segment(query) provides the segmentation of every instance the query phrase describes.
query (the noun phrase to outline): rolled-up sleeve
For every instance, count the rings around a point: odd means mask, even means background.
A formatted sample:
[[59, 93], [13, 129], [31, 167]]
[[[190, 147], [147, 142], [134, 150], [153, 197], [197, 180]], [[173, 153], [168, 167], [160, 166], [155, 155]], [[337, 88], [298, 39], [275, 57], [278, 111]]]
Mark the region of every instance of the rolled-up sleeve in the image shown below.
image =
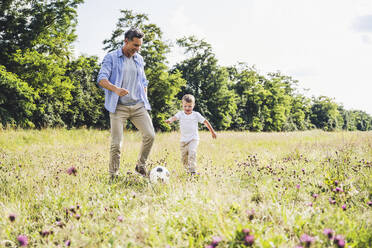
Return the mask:
[[147, 87], [149, 82], [146, 77], [145, 72], [145, 70], [144, 65], [145, 65], [144, 61], [142, 57], [140, 57], [140, 61], [142, 69], [142, 83], [144, 87]]
[[112, 56], [109, 54], [107, 54], [104, 58], [102, 63], [101, 68], [98, 74], [97, 80], [97, 84], [103, 79], [109, 80], [111, 74], [112, 68]]
[[143, 78], [142, 82], [145, 88], [146, 87], [147, 87], [149, 82], [146, 77], [144, 70], [143, 71]]

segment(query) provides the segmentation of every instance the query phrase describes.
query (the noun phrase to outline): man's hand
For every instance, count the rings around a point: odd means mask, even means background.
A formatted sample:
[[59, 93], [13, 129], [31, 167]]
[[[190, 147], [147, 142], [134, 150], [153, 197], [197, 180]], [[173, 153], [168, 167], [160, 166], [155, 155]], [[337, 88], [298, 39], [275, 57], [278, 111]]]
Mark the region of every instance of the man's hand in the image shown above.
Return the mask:
[[107, 79], [102, 79], [99, 83], [100, 86], [115, 93], [120, 97], [129, 94], [129, 91], [127, 89], [121, 88], [118, 87], [109, 82]]
[[120, 97], [124, 96], [130, 93], [129, 92], [127, 89], [121, 88], [116, 88], [116, 90], [114, 92]]

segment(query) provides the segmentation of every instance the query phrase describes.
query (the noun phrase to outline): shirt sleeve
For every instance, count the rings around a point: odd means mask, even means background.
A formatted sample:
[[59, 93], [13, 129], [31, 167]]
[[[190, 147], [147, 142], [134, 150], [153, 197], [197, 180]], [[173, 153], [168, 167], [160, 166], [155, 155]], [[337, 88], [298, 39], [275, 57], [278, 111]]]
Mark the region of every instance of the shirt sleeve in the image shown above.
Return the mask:
[[112, 68], [112, 58], [110, 54], [107, 54], [104, 58], [102, 63], [101, 68], [98, 74], [97, 80], [97, 84], [103, 79], [109, 80], [111, 74]]
[[205, 118], [198, 112], [196, 112], [196, 116], [199, 123], [203, 123], [205, 120]]
[[149, 82], [146, 77], [144, 66], [145, 64], [143, 58], [141, 58], [142, 63], [141, 63], [143, 75], [142, 74], [143, 78], [142, 76], [142, 82], [145, 88], [146, 87], [147, 87]]
[[180, 111], [178, 112], [173, 116], [176, 117], [177, 121], [178, 120], [181, 118], [182, 112]]

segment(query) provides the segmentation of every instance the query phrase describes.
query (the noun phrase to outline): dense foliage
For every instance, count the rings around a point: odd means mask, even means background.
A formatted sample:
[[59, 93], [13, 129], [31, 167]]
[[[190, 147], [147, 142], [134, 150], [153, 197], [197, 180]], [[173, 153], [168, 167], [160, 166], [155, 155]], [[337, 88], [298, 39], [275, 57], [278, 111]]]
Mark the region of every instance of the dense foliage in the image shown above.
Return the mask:
[[[168, 126], [164, 120], [175, 114], [180, 105], [181, 96], [187, 93], [195, 95], [197, 101], [195, 110], [204, 115], [217, 130], [284, 131], [305, 130], [317, 128], [329, 131], [342, 129], [367, 131], [372, 129], [372, 117], [363, 111], [346, 109], [329, 97], [323, 96], [309, 98], [300, 93], [297, 80], [278, 72], [262, 75], [254, 68], [245, 63], [240, 63], [228, 67], [220, 66], [210, 44], [193, 36], [177, 39], [176, 44], [183, 49], [187, 58], [170, 68], [166, 57], [172, 48], [171, 44], [164, 40], [162, 31], [157, 25], [150, 22], [147, 15], [129, 10], [121, 10], [121, 15], [111, 36], [103, 42], [107, 52], [123, 46], [124, 33], [129, 27], [136, 26], [142, 29], [145, 35], [141, 53], [146, 63], [145, 72], [149, 81], [148, 94], [152, 109], [151, 114], [156, 130], [163, 131], [177, 128], [177, 125]], [[2, 126], [29, 128], [56, 127], [82, 127], [109, 128], [108, 114], [103, 105], [103, 92], [95, 83], [100, 64], [97, 57], [82, 56], [74, 58], [72, 45], [76, 38], [75, 29], [77, 21], [77, 7], [84, 0], [3, 0], [0, 5], [0, 120]]]

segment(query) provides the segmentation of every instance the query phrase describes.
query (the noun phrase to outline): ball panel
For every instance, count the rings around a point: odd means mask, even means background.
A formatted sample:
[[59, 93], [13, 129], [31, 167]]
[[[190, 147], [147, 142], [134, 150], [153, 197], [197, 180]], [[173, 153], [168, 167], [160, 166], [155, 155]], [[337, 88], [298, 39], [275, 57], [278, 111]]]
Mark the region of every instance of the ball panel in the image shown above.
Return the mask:
[[151, 170], [150, 173], [150, 182], [155, 183], [161, 182], [162, 183], [168, 183], [170, 175], [169, 171], [163, 166], [157, 166]]

